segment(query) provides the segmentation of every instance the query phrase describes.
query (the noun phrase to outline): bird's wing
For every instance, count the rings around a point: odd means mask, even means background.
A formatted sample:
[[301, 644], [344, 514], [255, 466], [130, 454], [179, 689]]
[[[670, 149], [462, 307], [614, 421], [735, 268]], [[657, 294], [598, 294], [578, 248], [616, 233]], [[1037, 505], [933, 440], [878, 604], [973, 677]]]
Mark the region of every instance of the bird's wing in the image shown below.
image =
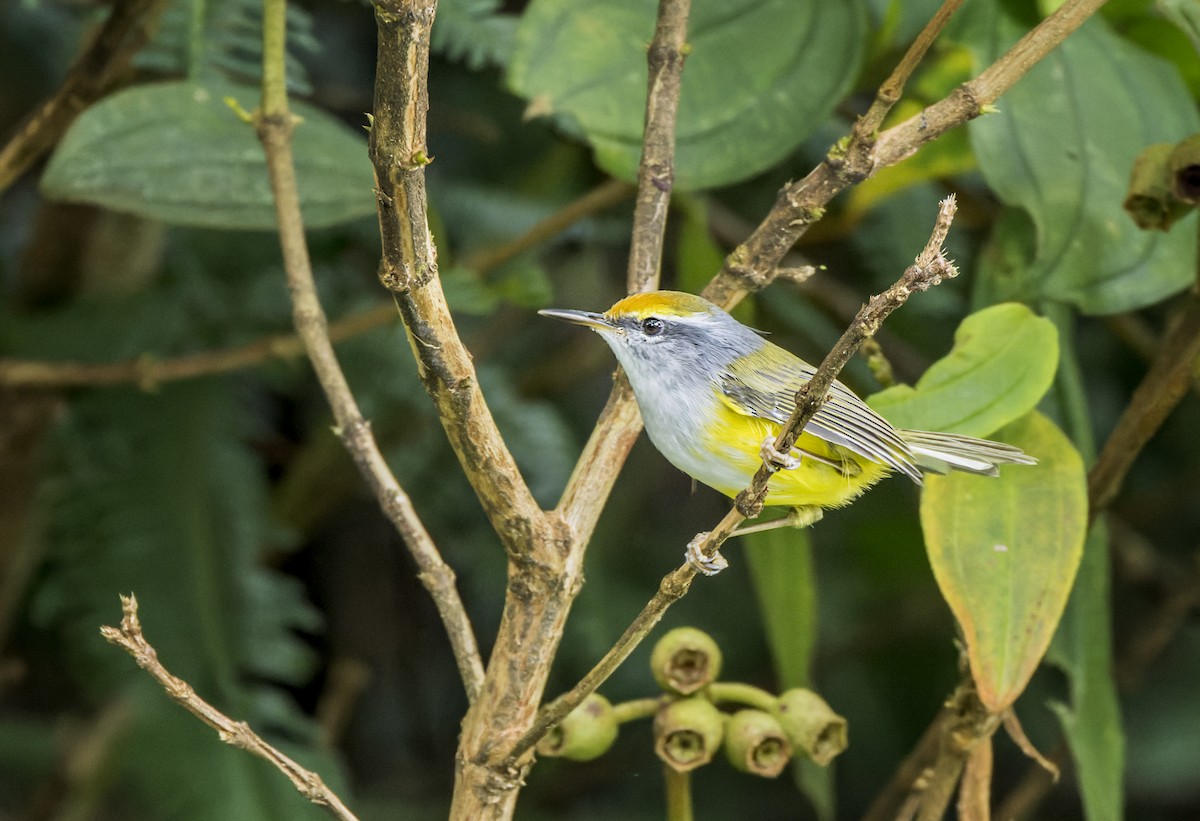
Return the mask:
[[[912, 452], [895, 428], [840, 382], [835, 380], [825, 402], [804, 430], [832, 443], [843, 446], [868, 459], [888, 465], [920, 483], [921, 473]], [[750, 356], [734, 362], [723, 375], [721, 387], [725, 398], [732, 408], [745, 415], [772, 420], [781, 424], [787, 420], [795, 406], [795, 395], [799, 388], [815, 374], [815, 368], [768, 342], [781, 356]]]

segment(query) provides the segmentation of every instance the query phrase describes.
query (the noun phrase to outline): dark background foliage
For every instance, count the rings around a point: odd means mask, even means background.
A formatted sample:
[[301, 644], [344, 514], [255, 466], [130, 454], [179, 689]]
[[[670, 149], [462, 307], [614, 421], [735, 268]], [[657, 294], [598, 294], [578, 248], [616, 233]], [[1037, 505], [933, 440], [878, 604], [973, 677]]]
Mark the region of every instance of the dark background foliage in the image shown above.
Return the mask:
[[[150, 638], [171, 670], [324, 775], [365, 819], [444, 817], [464, 696], [441, 626], [407, 556], [330, 430], [329, 410], [304, 361], [271, 359], [227, 374], [153, 384], [0, 393], [0, 810], [2, 818], [297, 818], [318, 816], [269, 766], [226, 748], [174, 705], [96, 630], [119, 619], [118, 593], [137, 592]], [[1066, 373], [1045, 404], [1085, 453], [1104, 439], [1145, 371], [1143, 338], [1161, 333], [1173, 297], [1195, 279], [1194, 217], [1166, 236], [1140, 233], [1118, 208], [1134, 153], [1195, 131], [1196, 51], [1174, 3], [1114, 2], [986, 117], [841, 198], [796, 251], [825, 270], [802, 287], [779, 282], [743, 309], [743, 317], [814, 362], [829, 348], [864, 297], [891, 283], [925, 241], [938, 199], [953, 190], [963, 205], [948, 246], [966, 276], [912, 300], [879, 339], [902, 381], [912, 382], [950, 347], [957, 322], [974, 308], [1003, 299], [1025, 300], [1057, 321]], [[572, 88], [570, 73], [598, 55], [559, 54], [529, 18], [564, 12], [565, 4], [446, 0], [439, 10], [430, 86], [428, 182], [442, 277], [495, 415], [540, 503], [553, 506], [607, 393], [613, 363], [598, 339], [536, 318], [539, 306], [604, 308], [622, 293], [631, 204], [596, 213], [485, 273], [471, 262], [635, 163], [642, 98], [618, 101], [633, 130], [606, 132], [589, 119], [620, 82]], [[263, 201], [254, 169], [155, 188], [163, 164], [201, 165], [185, 141], [133, 143], [119, 126], [75, 139], [0, 197], [0, 356], [90, 362], [171, 357], [246, 343], [291, 328], [276, 236], [254, 220]], [[681, 172], [664, 265], [664, 285], [696, 291], [766, 211], [783, 181], [803, 176], [847, 128], [937, 3], [870, 2], [839, 4], [740, 3], [722, 19], [700, 3], [693, 38], [813, 38], [803, 60], [719, 76], [683, 104], [740, 128], [709, 141], [700, 125], [681, 128]], [[1115, 674], [1102, 660], [1061, 649], [1017, 705], [1030, 736], [1045, 751], [1061, 743], [1054, 704], [1079, 704], [1081, 682], [1117, 680], [1122, 690], [1127, 818], [1186, 819], [1200, 811], [1200, 622], [1196, 617], [1200, 404], [1189, 396], [1139, 460], [1109, 524], [1113, 558], [1110, 609], [1116, 652]], [[833, 768], [838, 817], [860, 816], [957, 681], [955, 626], [925, 559], [913, 487], [890, 480], [848, 510], [831, 513], [811, 535], [817, 627], [795, 627], [818, 689], [850, 722], [851, 746]], [[290, 82], [324, 141], [297, 149], [301, 175], [327, 173], [308, 199], [327, 209], [309, 238], [326, 312], [335, 320], [388, 303], [375, 278], [379, 242], [366, 160], [360, 129], [371, 106], [375, 22], [361, 3], [312, 0], [293, 7]], [[452, 567], [484, 648], [499, 619], [506, 562], [422, 392], [403, 333], [394, 321], [340, 343], [337, 353], [395, 471]], [[727, 502], [671, 468], [644, 440], [634, 450], [601, 521], [548, 691], [569, 687], [610, 646], [696, 531], [717, 521]], [[661, 818], [662, 785], [646, 722], [625, 726], [615, 749], [594, 763], [540, 762], [520, 800], [518, 818]], [[138, 56], [136, 81], [248, 82], [258, 79], [257, 6], [248, 0], [171, 0], [153, 43]], [[59, 83], [81, 40], [105, 10], [88, 4], [41, 2], [0, 5], [0, 133], [6, 133]], [[666, 616], [665, 626], [695, 624], [721, 643], [727, 677], [779, 690], [788, 652], [769, 645], [749, 561], [733, 546], [731, 570], [701, 584]], [[972, 74], [1037, 19], [1031, 3], [973, 3], [914, 79], [910, 103], [929, 103]], [[755, 780], [716, 762], [695, 780], [701, 818], [807, 818], [815, 814], [790, 778]], [[654, 693], [644, 646], [601, 691], [614, 702]], [[1037, 812], [1044, 818], [1084, 817], [1077, 783], [1070, 772]], [[995, 796], [1005, 796], [1030, 767], [1011, 743], [998, 740]], [[229, 170], [238, 146], [213, 133], [211, 167]], [[193, 116], [179, 95], [150, 112], [168, 124]], [[842, 377], [864, 395], [880, 387], [859, 360]], [[94, 192], [136, 181], [120, 203], [83, 192], [91, 162]], [[1103, 558], [1082, 576], [1105, 607]], [[554, 116], [528, 119], [556, 80]], [[1100, 801], [1088, 817], [1119, 817]], [[248, 109], [254, 90], [233, 91]]]

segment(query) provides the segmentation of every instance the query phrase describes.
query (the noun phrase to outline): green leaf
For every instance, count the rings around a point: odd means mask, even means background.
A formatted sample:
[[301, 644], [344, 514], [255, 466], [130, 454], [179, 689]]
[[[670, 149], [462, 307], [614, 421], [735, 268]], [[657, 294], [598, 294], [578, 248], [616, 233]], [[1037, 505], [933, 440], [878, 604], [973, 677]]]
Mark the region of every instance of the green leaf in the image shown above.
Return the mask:
[[[1073, 757], [1087, 821], [1117, 821], [1124, 816], [1125, 742], [1113, 668], [1111, 565], [1106, 527], [1100, 519], [1088, 535], [1076, 584], [1046, 659], [1064, 671], [1069, 683], [1070, 705], [1054, 705]], [[1061, 306], [1048, 312], [1060, 329], [1063, 351], [1058, 378], [1050, 404], [1088, 463], [1095, 461], [1095, 448], [1089, 398], [1084, 386], [1074, 338], [1072, 312]]]
[[1087, 523], [1087, 493], [1083, 461], [1066, 436], [1046, 417], [1035, 412], [1002, 430], [1000, 437], [1039, 457], [1039, 465], [1007, 468], [999, 479], [962, 474], [928, 477], [921, 501], [921, 520], [935, 579], [963, 630], [971, 671], [983, 703], [994, 713], [1008, 708], [1024, 689], [1047, 648], [1067, 602], [1082, 553]]
[[[175, 82], [140, 86], [113, 95], [85, 111], [69, 130], [48, 164], [40, 186], [47, 198], [91, 203], [171, 223], [216, 228], [272, 230], [277, 224], [262, 148], [252, 127], [238, 119], [223, 99], [231, 95], [245, 108], [253, 108], [260, 98], [258, 89], [212, 82], [198, 83]], [[372, 171], [363, 138], [325, 112], [303, 103], [294, 103], [294, 112], [303, 119], [295, 128], [294, 157], [303, 213], [308, 228], [327, 226], [372, 213], [375, 207]]]
[[[807, 530], [781, 528], [743, 536], [749, 549], [745, 552], [781, 690], [811, 686], [810, 668], [817, 639], [817, 589], [811, 541]], [[794, 773], [798, 786], [813, 805], [819, 819], [827, 821], [835, 817], [835, 801], [831, 769], [805, 761], [798, 761]]]
[[[971, 122], [971, 139], [986, 181], [1004, 203], [1026, 213], [1036, 233], [1032, 257], [1011, 270], [1017, 275], [994, 293], [1005, 299], [1062, 301], [1094, 314], [1127, 311], [1153, 303], [1188, 286], [1194, 276], [1196, 253], [1193, 228], [1183, 227], [1166, 234], [1140, 231], [1121, 209], [1131, 168], [1138, 153], [1149, 144], [1177, 141], [1200, 128], [1196, 107], [1178, 73], [1168, 64], [1118, 38], [1101, 18], [1092, 18], [1037, 65], [998, 102], [999, 112]], [[977, 65], [986, 65], [1028, 27], [1002, 13], [998, 3], [977, 5], [964, 34], [966, 43], [975, 53]]]
[[810, 666], [817, 636], [817, 593], [810, 540], [807, 531], [790, 528], [778, 528], [742, 537], [749, 548], [746, 552], [763, 621], [780, 683], [784, 688], [810, 686]]
[[[693, 4], [688, 33], [689, 52], [682, 78], [675, 163], [677, 191], [711, 188], [753, 176], [786, 156], [821, 124], [852, 85], [861, 55], [865, 17], [859, 0], [833, 3], [797, 3], [790, 0], [710, 0]], [[582, 133], [595, 149], [597, 164], [616, 176], [633, 181], [640, 158], [647, 84], [646, 48], [654, 33], [655, 4], [634, 0], [535, 0], [524, 10], [507, 76], [511, 88], [530, 101], [530, 113], [558, 115], [560, 124]]]
[[932, 365], [914, 387], [898, 385], [871, 396], [868, 403], [897, 427], [950, 431], [973, 436], [985, 436], [1032, 411], [1053, 382], [1058, 360], [1057, 333], [1053, 323], [1020, 304], [1009, 303], [988, 307], [965, 318], [956, 333], [954, 349], [945, 357]]

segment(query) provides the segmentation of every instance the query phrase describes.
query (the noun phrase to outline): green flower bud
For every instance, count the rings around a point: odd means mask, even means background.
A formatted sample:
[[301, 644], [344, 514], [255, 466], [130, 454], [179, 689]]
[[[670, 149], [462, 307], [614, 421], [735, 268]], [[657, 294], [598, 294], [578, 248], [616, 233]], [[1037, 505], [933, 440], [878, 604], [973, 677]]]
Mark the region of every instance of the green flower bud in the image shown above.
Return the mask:
[[656, 715], [654, 729], [656, 754], [670, 767], [677, 772], [688, 772], [710, 762], [721, 745], [725, 718], [709, 700], [699, 697], [682, 698], [666, 705]]
[[835, 713], [819, 695], [807, 689], [798, 688], [785, 691], [777, 700], [778, 718], [785, 732], [795, 747], [809, 756], [815, 763], [824, 766], [845, 749], [848, 743], [846, 720]]
[[664, 690], [684, 695], [690, 695], [715, 680], [719, 674], [722, 662], [722, 655], [715, 641], [706, 633], [695, 628], [684, 627], [671, 630], [656, 643], [651, 656], [651, 668], [656, 681]]
[[538, 753], [546, 756], [561, 757], [577, 761], [587, 761], [599, 757], [611, 747], [618, 734], [618, 725], [610, 702], [598, 694], [592, 693], [536, 744]]
[[726, 726], [724, 746], [729, 761], [738, 770], [763, 777], [774, 778], [783, 771], [792, 755], [792, 746], [779, 720], [769, 713], [760, 710], [746, 709], [734, 713]]

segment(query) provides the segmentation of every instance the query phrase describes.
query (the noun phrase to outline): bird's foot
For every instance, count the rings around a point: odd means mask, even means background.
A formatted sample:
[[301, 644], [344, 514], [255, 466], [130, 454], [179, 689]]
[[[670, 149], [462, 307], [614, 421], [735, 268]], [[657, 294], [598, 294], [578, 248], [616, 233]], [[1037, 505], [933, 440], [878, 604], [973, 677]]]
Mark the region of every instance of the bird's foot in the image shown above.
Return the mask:
[[775, 448], [773, 436], [768, 436], [763, 442], [760, 448], [760, 456], [764, 462], [779, 470], [791, 470], [801, 467], [803, 456], [794, 456], [782, 453]]
[[717, 551], [710, 556], [705, 555], [700, 547], [709, 534], [708, 532], [700, 532], [693, 540], [689, 542], [685, 550], [685, 557], [686, 563], [703, 575], [712, 576], [727, 568], [730, 563]]

